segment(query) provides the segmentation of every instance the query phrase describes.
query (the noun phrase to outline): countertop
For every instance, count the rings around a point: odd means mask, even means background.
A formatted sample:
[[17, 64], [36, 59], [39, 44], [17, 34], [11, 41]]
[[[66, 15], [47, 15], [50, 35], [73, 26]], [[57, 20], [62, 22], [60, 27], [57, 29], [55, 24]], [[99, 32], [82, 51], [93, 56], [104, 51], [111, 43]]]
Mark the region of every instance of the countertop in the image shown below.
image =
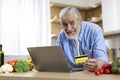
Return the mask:
[[0, 80], [118, 80], [120, 79], [120, 75], [110, 74], [102, 74], [98, 76], [94, 75], [94, 74], [93, 72], [89, 72], [85, 70], [84, 71], [74, 72], [69, 72], [71, 73], [65, 72], [37, 72], [33, 71], [21, 73], [15, 73], [17, 72], [9, 73], [0, 73]]

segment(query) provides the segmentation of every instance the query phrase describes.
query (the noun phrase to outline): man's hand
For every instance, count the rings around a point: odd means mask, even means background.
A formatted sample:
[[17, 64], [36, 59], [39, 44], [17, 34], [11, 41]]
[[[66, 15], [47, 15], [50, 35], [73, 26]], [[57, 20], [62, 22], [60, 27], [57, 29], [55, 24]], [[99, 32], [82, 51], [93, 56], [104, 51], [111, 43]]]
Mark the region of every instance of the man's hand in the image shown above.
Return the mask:
[[98, 66], [97, 61], [94, 59], [91, 59], [87, 60], [84, 64], [85, 69], [87, 69], [89, 71], [94, 71], [94, 68], [95, 70]]
[[87, 70], [92, 72], [93, 70], [94, 72], [94, 69], [102, 67], [103, 63], [104, 64], [106, 63], [102, 60], [88, 59], [90, 60], [87, 60], [84, 64], [84, 68], [87, 69]]

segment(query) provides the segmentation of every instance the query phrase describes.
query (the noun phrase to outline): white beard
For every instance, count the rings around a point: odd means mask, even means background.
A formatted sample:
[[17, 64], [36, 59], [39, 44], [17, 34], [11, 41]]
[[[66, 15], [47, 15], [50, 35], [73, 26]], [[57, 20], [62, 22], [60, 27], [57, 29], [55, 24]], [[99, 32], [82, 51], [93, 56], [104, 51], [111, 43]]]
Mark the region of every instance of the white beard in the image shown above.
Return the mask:
[[79, 36], [81, 30], [81, 26], [79, 26], [79, 27], [76, 34], [74, 36], [70, 35], [69, 35], [64, 31], [67, 38], [69, 39], [73, 39], [77, 40]]

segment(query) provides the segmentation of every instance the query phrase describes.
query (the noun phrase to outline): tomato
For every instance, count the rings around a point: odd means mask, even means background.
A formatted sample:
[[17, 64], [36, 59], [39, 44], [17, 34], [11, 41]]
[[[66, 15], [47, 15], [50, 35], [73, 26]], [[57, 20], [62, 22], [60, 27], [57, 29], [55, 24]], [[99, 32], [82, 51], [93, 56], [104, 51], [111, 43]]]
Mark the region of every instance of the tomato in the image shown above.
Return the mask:
[[111, 72], [112, 65], [110, 64], [105, 64], [102, 66], [103, 72], [103, 73], [108, 74], [112, 73]]
[[8, 64], [12, 65], [13, 68], [14, 66], [18, 60], [11, 60], [7, 62]]
[[100, 75], [101, 74], [99, 70], [97, 71], [95, 71], [94, 74], [96, 75]]
[[105, 74], [110, 74], [111, 73], [111, 69], [105, 69]]
[[120, 75], [120, 70], [118, 70], [118, 74]]
[[104, 69], [106, 68], [110, 68], [111, 70], [112, 65], [110, 64], [105, 64], [101, 67]]
[[102, 67], [100, 70], [101, 74], [104, 73], [104, 69]]
[[98, 69], [94, 69], [94, 72], [98, 71]]
[[101, 74], [101, 70], [99, 69], [94, 69], [94, 74], [96, 75], [100, 75]]

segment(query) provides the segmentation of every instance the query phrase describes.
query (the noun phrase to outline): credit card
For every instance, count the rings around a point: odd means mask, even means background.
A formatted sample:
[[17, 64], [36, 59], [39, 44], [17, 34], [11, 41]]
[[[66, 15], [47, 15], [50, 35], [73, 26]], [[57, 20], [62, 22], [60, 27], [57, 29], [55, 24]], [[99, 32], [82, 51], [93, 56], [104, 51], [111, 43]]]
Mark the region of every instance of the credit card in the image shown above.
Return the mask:
[[75, 59], [75, 63], [77, 64], [86, 62], [88, 59], [88, 55], [79, 55], [81, 56], [76, 56]]

